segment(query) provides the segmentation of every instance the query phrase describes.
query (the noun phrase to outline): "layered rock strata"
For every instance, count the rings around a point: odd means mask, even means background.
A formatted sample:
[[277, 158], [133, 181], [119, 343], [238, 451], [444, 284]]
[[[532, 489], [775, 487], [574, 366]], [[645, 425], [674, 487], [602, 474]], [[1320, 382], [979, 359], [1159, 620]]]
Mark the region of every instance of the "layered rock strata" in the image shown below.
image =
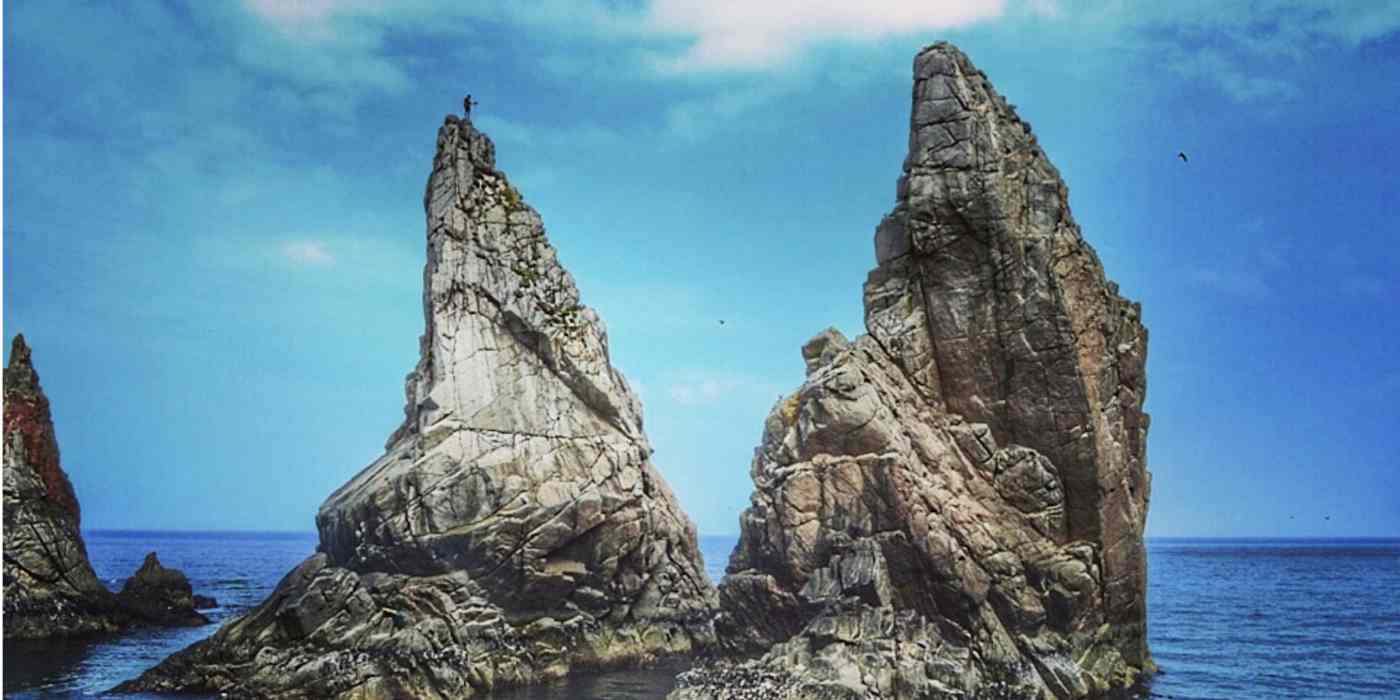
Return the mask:
[[14, 336], [9, 363], [4, 372], [4, 453], [3, 462], [4, 572], [4, 638], [15, 639], [80, 636], [116, 631], [125, 623], [114, 597], [99, 581], [90, 564], [80, 530], [81, 512], [73, 487], [62, 468], [49, 405], [32, 362], [32, 354], [22, 335]]
[[693, 527], [651, 461], [638, 400], [610, 362], [605, 327], [594, 311], [581, 304], [573, 279], [559, 263], [538, 215], [496, 167], [493, 143], [467, 120], [449, 116], [441, 128], [426, 193], [427, 247], [423, 300], [426, 324], [419, 363], [407, 379], [405, 420], [389, 439], [385, 454], [328, 497], [317, 515], [319, 551], [290, 573], [263, 604], [207, 640], [173, 656], [123, 689], [166, 691], [222, 691], [238, 697], [470, 697], [482, 690], [555, 678], [573, 670], [625, 666], [710, 645], [716, 596], [704, 573]]
[[1147, 337], [1138, 305], [1121, 297], [1069, 213], [1066, 187], [1025, 124], [960, 50], [940, 42], [916, 57], [910, 144], [893, 211], [876, 228], [877, 265], [865, 285], [866, 334], [852, 341], [829, 329], [803, 347], [807, 381], [771, 411], [751, 469], [756, 488], [720, 591], [723, 607], [716, 630], [733, 654], [762, 654], [750, 661], [714, 663], [681, 676], [672, 700], [739, 698], [758, 692], [772, 698], [1083, 698], [1124, 689], [1154, 668], [1146, 647], [1144, 530], [1150, 481], [1145, 465], [1145, 362]]
[[[92, 568], [80, 530], [81, 512], [73, 487], [62, 468], [49, 405], [32, 362], [32, 352], [21, 334], [12, 341], [9, 365], [4, 369], [3, 548], [4, 638], [8, 640], [77, 637], [116, 632], [133, 625], [201, 625], [209, 621], [194, 610], [195, 598], [184, 575], [175, 569], [149, 569], [155, 553], [148, 556], [148, 565], [137, 572], [120, 595], [115, 595], [100, 582]], [[183, 597], [166, 595], [161, 587], [182, 581]], [[159, 605], [150, 595], [161, 590]], [[144, 585], [159, 580], [160, 586]]]

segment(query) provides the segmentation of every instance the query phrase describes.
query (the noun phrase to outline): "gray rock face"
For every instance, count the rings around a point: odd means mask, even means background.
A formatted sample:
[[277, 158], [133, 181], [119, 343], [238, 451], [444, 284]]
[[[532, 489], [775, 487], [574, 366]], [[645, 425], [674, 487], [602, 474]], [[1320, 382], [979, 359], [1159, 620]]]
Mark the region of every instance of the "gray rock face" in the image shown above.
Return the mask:
[[61, 466], [49, 406], [32, 363], [31, 351], [21, 334], [13, 339], [9, 365], [4, 370], [4, 449], [3, 466], [4, 568], [4, 639], [17, 639], [80, 636], [115, 631], [124, 623], [113, 595], [99, 582], [89, 562], [80, 530], [80, 510], [73, 488]]
[[153, 551], [120, 594], [114, 595], [99, 581], [89, 561], [80, 530], [81, 511], [72, 486], [62, 468], [49, 405], [32, 362], [32, 353], [21, 334], [13, 339], [9, 366], [4, 369], [4, 459], [3, 463], [4, 557], [4, 639], [78, 637], [117, 632], [131, 626], [197, 626], [209, 621], [193, 609], [201, 601], [212, 607], [214, 600], [193, 594], [187, 579], [180, 571], [161, 567]]
[[317, 517], [320, 551], [286, 577], [267, 601], [211, 638], [168, 659], [123, 689], [223, 691], [238, 695], [298, 697], [466, 697], [494, 687], [535, 682], [579, 669], [631, 665], [709, 645], [717, 598], [702, 566], [693, 527], [650, 460], [638, 401], [609, 360], [605, 325], [586, 305], [547, 239], [539, 216], [496, 169], [492, 142], [468, 121], [449, 117], [441, 129], [425, 199], [427, 239], [421, 360], [407, 380], [405, 420], [387, 442], [386, 453], [326, 499]]
[[1082, 698], [1123, 688], [1154, 668], [1146, 647], [1144, 530], [1150, 481], [1145, 466], [1145, 331], [1138, 306], [1120, 297], [1070, 215], [1065, 186], [1026, 126], [961, 52], [945, 43], [924, 49], [916, 58], [910, 148], [894, 209], [879, 225], [874, 239], [878, 264], [865, 285], [866, 335], [851, 342], [829, 329], [802, 348], [808, 376], [802, 388], [772, 409], [751, 469], [756, 488], [720, 591], [723, 608], [716, 631], [732, 652], [763, 654], [747, 662], [717, 662], [682, 675], [672, 699], [748, 698], [756, 687], [772, 698]]

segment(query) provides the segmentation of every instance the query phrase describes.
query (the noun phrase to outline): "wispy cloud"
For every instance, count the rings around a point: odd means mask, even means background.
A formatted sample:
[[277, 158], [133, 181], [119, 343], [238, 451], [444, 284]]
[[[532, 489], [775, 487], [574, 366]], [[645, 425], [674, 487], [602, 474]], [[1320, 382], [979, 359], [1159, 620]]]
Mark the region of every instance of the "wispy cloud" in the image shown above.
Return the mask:
[[667, 396], [676, 403], [691, 407], [725, 402], [735, 399], [757, 398], [781, 393], [781, 388], [774, 382], [755, 376], [709, 370], [687, 370], [673, 373], [665, 379]]
[[1179, 0], [1169, 3], [1144, 3], [1118, 2], [1061, 14], [1065, 21], [1083, 23], [1085, 30], [1113, 38], [1113, 43], [1140, 50], [1182, 77], [1211, 83], [1235, 102], [1252, 104], [1297, 99], [1303, 91], [1287, 76], [1305, 71], [1280, 70], [1280, 62], [1291, 62], [1301, 68], [1321, 53], [1352, 49], [1365, 43], [1400, 31], [1400, 4], [1379, 2], [1318, 2], [1311, 0], [1258, 0], [1248, 3], [1222, 3], [1215, 0]]
[[1252, 301], [1267, 301], [1274, 298], [1275, 292], [1267, 282], [1257, 275], [1243, 270], [1223, 270], [1213, 267], [1200, 267], [1188, 271], [1187, 278], [1196, 286], [1216, 292]]
[[527, 124], [495, 116], [488, 115], [479, 117], [473, 117], [473, 121], [484, 131], [490, 134], [495, 140], [529, 146], [568, 147], [604, 147], [616, 145], [624, 141], [623, 134], [611, 128], [590, 122], [582, 122], [563, 125]]
[[[645, 26], [659, 35], [672, 34], [691, 38], [691, 43], [678, 54], [659, 58], [656, 66], [665, 73], [716, 70], [764, 70], [786, 63], [802, 50], [817, 43], [833, 41], [869, 41], [930, 31], [963, 27], [998, 18], [1005, 12], [1005, 0], [870, 0], [860, 3], [827, 1], [823, 2], [728, 0], [654, 0], [645, 18]], [[1048, 6], [1043, 0], [1034, 5]]]
[[336, 259], [322, 242], [311, 240], [287, 242], [279, 249], [284, 258], [300, 265], [314, 267], [327, 267], [335, 264]]
[[1206, 81], [1212, 83], [1229, 98], [1239, 103], [1273, 102], [1296, 99], [1301, 94], [1296, 85], [1276, 77], [1250, 74], [1247, 62], [1217, 49], [1172, 47], [1166, 50], [1168, 67], [1180, 76], [1189, 80]]

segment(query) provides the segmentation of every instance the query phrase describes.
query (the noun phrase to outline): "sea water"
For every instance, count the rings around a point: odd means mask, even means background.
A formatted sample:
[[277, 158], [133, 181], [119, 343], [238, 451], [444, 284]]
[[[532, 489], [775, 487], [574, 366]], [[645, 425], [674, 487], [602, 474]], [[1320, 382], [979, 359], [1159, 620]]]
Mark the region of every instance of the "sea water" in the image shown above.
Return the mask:
[[[1400, 540], [1225, 540], [1149, 539], [1149, 643], [1162, 672], [1151, 684], [1149, 696], [1182, 700], [1400, 699]], [[216, 596], [221, 606], [207, 613], [215, 623], [199, 628], [139, 630], [112, 638], [43, 644], [5, 643], [3, 693], [14, 699], [94, 695], [138, 674], [174, 652], [214, 632], [220, 624], [260, 603], [286, 573], [315, 550], [316, 537], [310, 533], [149, 532], [96, 530], [85, 533], [90, 557], [100, 578], [116, 590], [150, 550], [158, 551], [163, 564], [184, 570], [197, 593]], [[656, 700], [664, 697], [684, 663], [657, 668], [571, 678], [560, 683], [497, 693], [492, 698], [514, 700]], [[701, 548], [711, 579], [719, 580], [736, 539], [732, 536], [701, 537]]]

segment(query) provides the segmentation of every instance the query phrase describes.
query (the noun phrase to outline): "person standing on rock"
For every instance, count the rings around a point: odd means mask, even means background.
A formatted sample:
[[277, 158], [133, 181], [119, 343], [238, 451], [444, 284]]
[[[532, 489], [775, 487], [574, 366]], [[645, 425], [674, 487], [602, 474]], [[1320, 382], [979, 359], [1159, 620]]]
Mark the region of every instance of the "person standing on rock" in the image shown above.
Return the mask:
[[464, 111], [464, 117], [469, 118], [473, 106], [480, 103], [473, 100], [471, 94], [467, 94], [463, 101]]

